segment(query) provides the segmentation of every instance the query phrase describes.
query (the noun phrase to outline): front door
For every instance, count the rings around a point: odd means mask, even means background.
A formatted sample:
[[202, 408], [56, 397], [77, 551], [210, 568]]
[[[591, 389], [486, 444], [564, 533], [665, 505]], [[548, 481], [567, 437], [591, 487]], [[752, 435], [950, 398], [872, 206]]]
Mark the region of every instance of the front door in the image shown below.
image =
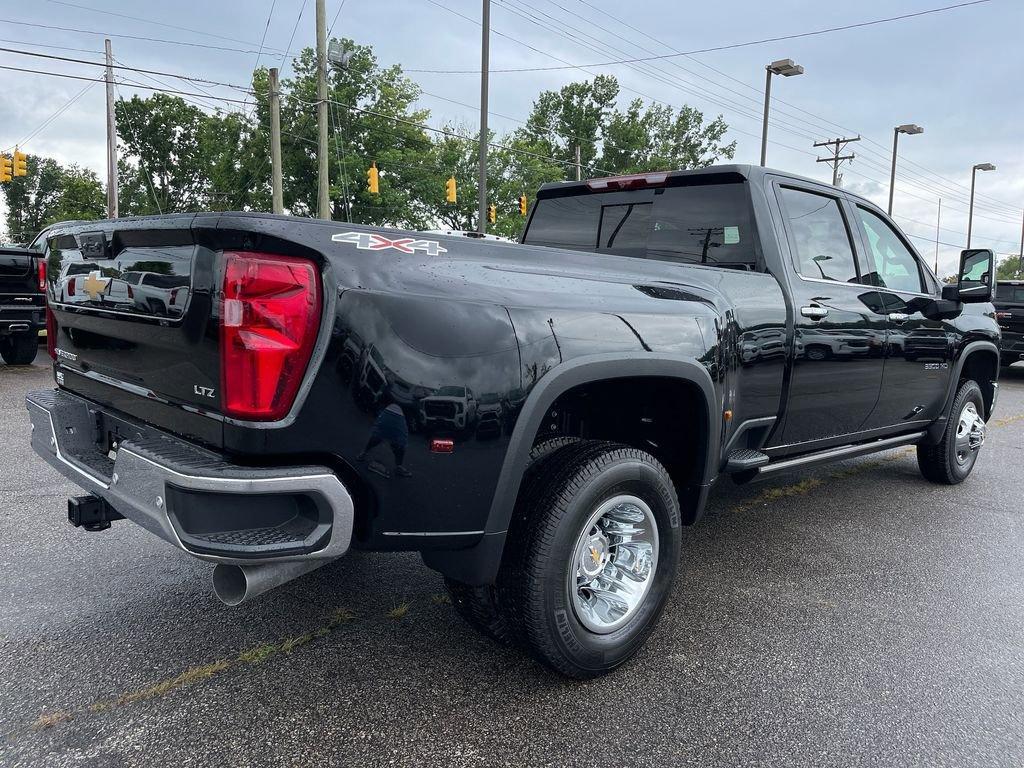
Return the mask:
[[[778, 445], [794, 446], [846, 436], [861, 431], [877, 403], [881, 386], [886, 316], [873, 310], [867, 303], [853, 244], [852, 228], [840, 199], [827, 188], [781, 184], [776, 187], [795, 274], [792, 285], [795, 334], [794, 353], [786, 420], [781, 436], [772, 441]], [[799, 448], [815, 448], [810, 444]]]
[[864, 282], [875, 289], [871, 301], [879, 313], [885, 313], [888, 325], [882, 389], [878, 404], [866, 425], [867, 429], [898, 426], [921, 427], [938, 417], [948, 392], [956, 330], [951, 322], [926, 317], [921, 311], [930, 300], [939, 298], [939, 285], [926, 273], [927, 269], [909, 244], [881, 212], [859, 202], [853, 206], [853, 214], [862, 246]]

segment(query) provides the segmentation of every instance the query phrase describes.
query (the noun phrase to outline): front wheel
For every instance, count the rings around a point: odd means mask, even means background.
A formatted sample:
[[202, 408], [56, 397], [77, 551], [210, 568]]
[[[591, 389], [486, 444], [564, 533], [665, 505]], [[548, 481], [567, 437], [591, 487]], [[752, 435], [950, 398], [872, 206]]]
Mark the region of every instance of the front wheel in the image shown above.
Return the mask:
[[681, 535], [678, 503], [671, 478], [653, 456], [634, 448], [602, 442], [582, 441], [559, 449], [546, 460], [520, 497], [497, 590], [518, 640], [538, 660], [561, 673], [576, 678], [591, 678], [611, 671], [637, 653], [655, 625], [668, 599], [678, 564]]
[[934, 445], [919, 445], [917, 449], [918, 465], [923, 476], [933, 482], [945, 484], [958, 484], [967, 478], [973, 469], [986, 437], [986, 425], [983, 417], [984, 405], [981, 389], [974, 380], [963, 381], [953, 403], [951, 414], [940, 442]]

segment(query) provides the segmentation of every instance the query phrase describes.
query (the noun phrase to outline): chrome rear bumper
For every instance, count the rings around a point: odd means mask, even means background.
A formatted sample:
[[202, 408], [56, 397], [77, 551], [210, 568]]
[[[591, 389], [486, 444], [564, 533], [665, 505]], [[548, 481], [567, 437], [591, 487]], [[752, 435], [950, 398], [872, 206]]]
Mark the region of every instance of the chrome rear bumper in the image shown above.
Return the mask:
[[[32, 448], [59, 472], [153, 534], [199, 558], [218, 563], [249, 565], [294, 561], [331, 560], [347, 552], [351, 541], [354, 513], [352, 498], [336, 474], [324, 466], [257, 468], [236, 465], [193, 444], [120, 415], [61, 389], [31, 392], [25, 397], [32, 424]], [[111, 425], [119, 439], [110, 451]]]

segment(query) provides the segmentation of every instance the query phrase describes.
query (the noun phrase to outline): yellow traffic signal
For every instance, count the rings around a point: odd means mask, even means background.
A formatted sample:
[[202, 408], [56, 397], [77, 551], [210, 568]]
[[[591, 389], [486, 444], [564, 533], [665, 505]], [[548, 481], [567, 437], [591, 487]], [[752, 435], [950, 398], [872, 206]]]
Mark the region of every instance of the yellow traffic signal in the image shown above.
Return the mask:
[[367, 188], [369, 193], [374, 194], [379, 194], [379, 176], [375, 161], [371, 163], [371, 167], [367, 171]]
[[448, 203], [457, 203], [457, 197], [456, 180], [454, 176], [451, 176], [446, 183], [446, 199]]
[[13, 159], [13, 176], [27, 176], [27, 155], [15, 148]]
[[496, 223], [496, 206], [492, 204], [488, 208], [488, 219], [491, 224]]
[[10, 158], [5, 155], [0, 155], [0, 183], [10, 182], [12, 179], [12, 162]]
[[525, 217], [527, 215], [528, 205], [527, 197], [524, 195], [519, 196], [519, 211], [521, 215]]

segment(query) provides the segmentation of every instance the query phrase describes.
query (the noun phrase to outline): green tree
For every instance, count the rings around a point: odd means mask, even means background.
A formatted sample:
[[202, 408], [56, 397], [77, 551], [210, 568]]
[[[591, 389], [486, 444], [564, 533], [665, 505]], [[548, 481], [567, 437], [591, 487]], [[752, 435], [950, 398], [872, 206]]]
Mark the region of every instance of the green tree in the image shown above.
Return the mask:
[[1009, 256], [998, 263], [997, 270], [997, 280], [1024, 280], [1024, 259], [1018, 256]]
[[40, 230], [53, 223], [65, 220], [91, 220], [104, 217], [106, 210], [105, 190], [93, 171], [73, 165], [63, 165], [53, 159], [34, 155], [27, 155], [27, 176], [16, 178], [2, 186], [7, 207], [6, 228], [10, 240], [28, 243]]
[[704, 167], [734, 156], [736, 141], [723, 145], [722, 140], [728, 128], [721, 116], [705, 126], [703, 113], [685, 104], [678, 111], [667, 105], [653, 104], [645, 108], [641, 100], [636, 98], [624, 111], [615, 110], [609, 117], [604, 127], [603, 153], [598, 164], [604, 170], [615, 173], [635, 173], [654, 170], [678, 170]]

